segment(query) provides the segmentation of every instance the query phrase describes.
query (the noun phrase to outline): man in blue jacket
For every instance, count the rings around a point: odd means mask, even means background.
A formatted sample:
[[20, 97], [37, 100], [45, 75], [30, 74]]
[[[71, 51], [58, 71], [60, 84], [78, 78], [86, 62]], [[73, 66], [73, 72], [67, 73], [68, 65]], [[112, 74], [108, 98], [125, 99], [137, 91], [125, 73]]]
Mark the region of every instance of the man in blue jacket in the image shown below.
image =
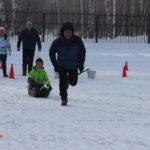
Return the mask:
[[73, 86], [74, 86], [77, 84], [78, 78], [78, 68], [80, 72], [83, 71], [84, 67], [85, 56], [86, 52], [85, 47], [80, 37], [76, 36], [74, 33], [74, 28], [72, 23], [68, 22], [67, 22], [63, 24], [61, 28], [59, 37], [53, 41], [52, 45], [51, 45], [49, 53], [50, 59], [54, 67], [54, 70], [59, 73], [59, 84], [60, 94], [62, 102], [61, 104], [62, 106], [66, 106], [68, 102], [68, 100], [67, 95], [68, 95], [67, 91], [69, 84]]

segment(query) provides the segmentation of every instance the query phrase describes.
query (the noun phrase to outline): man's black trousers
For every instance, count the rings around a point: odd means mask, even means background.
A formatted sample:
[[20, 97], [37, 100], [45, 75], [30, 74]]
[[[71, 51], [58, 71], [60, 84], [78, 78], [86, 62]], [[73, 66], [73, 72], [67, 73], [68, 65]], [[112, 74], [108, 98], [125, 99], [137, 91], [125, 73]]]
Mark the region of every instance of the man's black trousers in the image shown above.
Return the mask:
[[23, 50], [23, 63], [22, 67], [23, 71], [23, 75], [26, 75], [27, 73], [28, 70], [28, 73], [32, 70], [33, 66], [33, 62], [34, 58], [35, 50]]
[[63, 69], [65, 68], [59, 68], [59, 82], [60, 96], [63, 97], [67, 97], [68, 94], [67, 91], [69, 84], [73, 86], [75, 86], [77, 84], [78, 80], [78, 71], [77, 69], [73, 70]]

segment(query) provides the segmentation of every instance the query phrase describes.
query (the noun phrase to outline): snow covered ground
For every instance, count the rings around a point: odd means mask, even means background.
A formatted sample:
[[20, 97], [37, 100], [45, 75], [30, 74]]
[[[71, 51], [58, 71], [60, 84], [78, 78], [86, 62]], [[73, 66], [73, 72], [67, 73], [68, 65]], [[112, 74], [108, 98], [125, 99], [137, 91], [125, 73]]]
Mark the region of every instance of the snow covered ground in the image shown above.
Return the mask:
[[[69, 105], [65, 107], [60, 106], [60, 101], [58, 85], [58, 80], [54, 78], [53, 68], [49, 60], [48, 51], [50, 43], [43, 43], [42, 59], [44, 59], [45, 67], [50, 77], [53, 90], [48, 98], [33, 98], [27, 95], [27, 77], [21, 77], [21, 52], [16, 52], [16, 43], [12, 43], [13, 50], [12, 55], [8, 57], [8, 71], [9, 73], [10, 64], [14, 63], [15, 79], [3, 78], [0, 69], [0, 150], [150, 150], [150, 68], [150, 45], [146, 44], [129, 44], [107, 43], [85, 43], [87, 50], [87, 54], [85, 68], [96, 70], [96, 75], [95, 79], [88, 79], [86, 73], [79, 76], [78, 86], [69, 88]], [[122, 78], [122, 67], [126, 60], [128, 63], [129, 69], [127, 78]]]

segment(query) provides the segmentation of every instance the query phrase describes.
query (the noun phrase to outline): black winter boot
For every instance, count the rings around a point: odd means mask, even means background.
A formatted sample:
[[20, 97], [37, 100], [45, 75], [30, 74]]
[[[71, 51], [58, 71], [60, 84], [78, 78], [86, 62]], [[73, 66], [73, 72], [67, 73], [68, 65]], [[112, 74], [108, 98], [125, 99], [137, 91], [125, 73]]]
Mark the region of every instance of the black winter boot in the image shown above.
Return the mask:
[[61, 97], [62, 103], [61, 101], [61, 106], [67, 106], [68, 101], [67, 97]]

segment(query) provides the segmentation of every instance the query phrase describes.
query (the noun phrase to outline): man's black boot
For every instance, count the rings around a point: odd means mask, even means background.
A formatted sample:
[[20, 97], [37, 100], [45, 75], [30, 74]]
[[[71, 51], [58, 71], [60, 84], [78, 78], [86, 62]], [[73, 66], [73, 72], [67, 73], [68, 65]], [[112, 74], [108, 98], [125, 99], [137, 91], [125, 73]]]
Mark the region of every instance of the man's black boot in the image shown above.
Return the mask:
[[61, 106], [67, 106], [68, 101], [67, 97], [61, 97], [62, 103], [61, 101]]

